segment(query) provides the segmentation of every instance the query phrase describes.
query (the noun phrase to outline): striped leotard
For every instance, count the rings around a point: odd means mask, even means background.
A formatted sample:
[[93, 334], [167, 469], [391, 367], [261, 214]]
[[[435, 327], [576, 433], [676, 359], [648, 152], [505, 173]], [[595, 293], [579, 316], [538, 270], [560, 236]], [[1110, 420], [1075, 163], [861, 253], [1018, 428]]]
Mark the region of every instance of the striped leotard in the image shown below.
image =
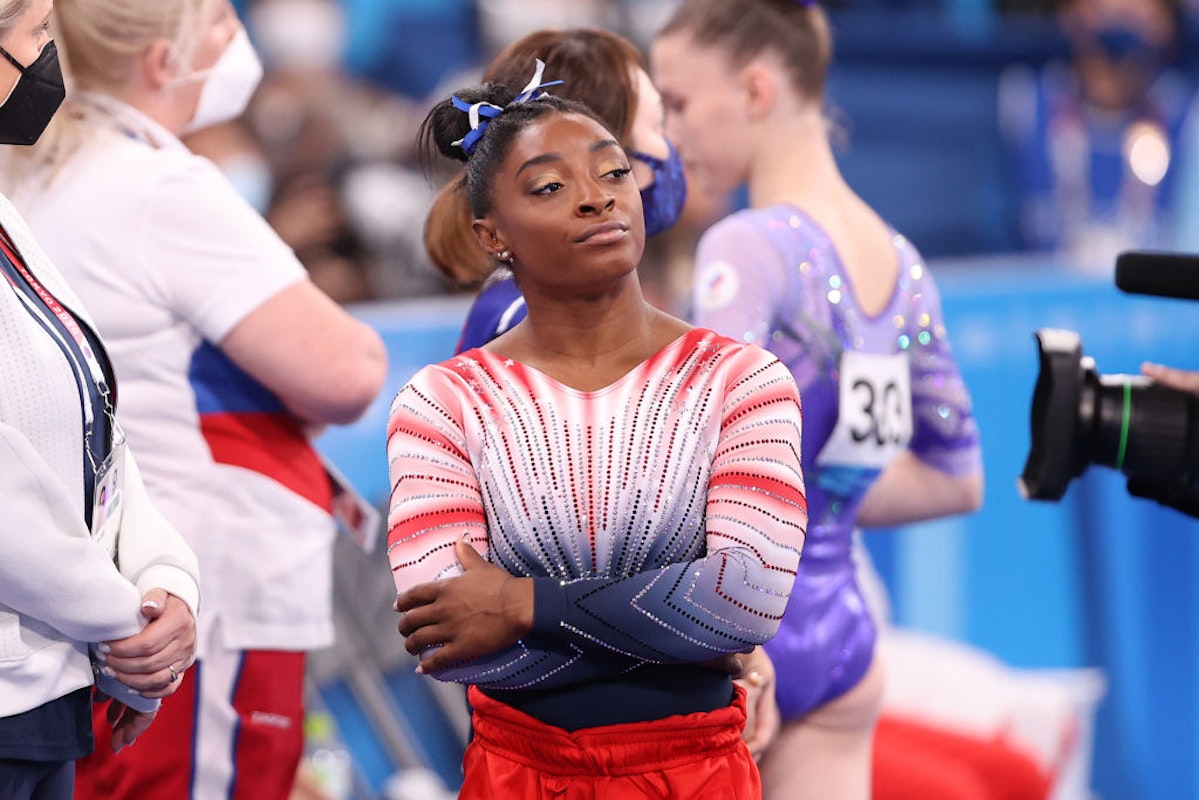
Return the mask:
[[472, 684], [546, 721], [566, 727], [635, 721], [726, 706], [732, 694], [728, 677], [694, 664], [759, 644], [775, 633], [793, 582], [806, 524], [806, 503], [800, 467], [800, 410], [793, 378], [770, 353], [697, 328], [680, 337], [611, 385], [596, 391], [577, 391], [532, 368], [478, 348], [418, 372], [393, 402], [388, 447], [393, 492], [389, 517], [389, 558], [400, 590], [459, 572], [452, 544], [464, 535], [504, 570], [535, 579], [534, 631], [523, 640], [499, 652], [444, 670], [435, 677]]

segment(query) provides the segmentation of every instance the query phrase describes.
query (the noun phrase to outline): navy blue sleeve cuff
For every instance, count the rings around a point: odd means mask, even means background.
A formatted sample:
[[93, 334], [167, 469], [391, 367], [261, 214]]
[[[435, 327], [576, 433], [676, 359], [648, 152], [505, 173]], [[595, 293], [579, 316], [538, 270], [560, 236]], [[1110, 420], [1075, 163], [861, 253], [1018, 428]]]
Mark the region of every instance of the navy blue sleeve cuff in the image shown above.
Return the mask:
[[561, 642], [561, 623], [566, 617], [568, 610], [566, 592], [557, 579], [551, 578], [534, 578], [534, 616], [532, 628], [529, 635], [530, 639], [548, 642]]

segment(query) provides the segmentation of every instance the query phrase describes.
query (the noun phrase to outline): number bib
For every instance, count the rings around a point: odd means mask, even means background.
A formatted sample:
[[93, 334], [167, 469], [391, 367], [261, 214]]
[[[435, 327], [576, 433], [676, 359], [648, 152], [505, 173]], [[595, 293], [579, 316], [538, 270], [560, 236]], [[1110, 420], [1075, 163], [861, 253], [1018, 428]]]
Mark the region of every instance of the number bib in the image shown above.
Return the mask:
[[910, 366], [908, 353], [886, 355], [847, 351], [841, 354], [838, 421], [830, 437], [816, 458], [816, 463], [823, 466], [848, 466], [881, 470], [910, 443], [913, 430]]

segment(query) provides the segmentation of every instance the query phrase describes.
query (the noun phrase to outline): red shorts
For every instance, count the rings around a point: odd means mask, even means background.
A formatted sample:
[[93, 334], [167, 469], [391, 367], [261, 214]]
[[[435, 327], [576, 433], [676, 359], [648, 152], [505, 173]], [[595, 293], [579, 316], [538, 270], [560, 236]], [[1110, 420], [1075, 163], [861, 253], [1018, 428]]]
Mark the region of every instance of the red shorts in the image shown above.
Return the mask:
[[474, 736], [464, 756], [465, 781], [458, 800], [510, 800], [514, 798], [554, 797], [563, 800], [643, 800], [649, 798], [703, 798], [707, 800], [757, 800], [762, 797], [758, 768], [741, 737], [746, 718], [744, 690], [737, 686], [733, 703], [717, 711], [670, 717], [662, 720], [588, 728], [570, 732], [545, 724], [471, 687], [469, 696], [473, 709]]

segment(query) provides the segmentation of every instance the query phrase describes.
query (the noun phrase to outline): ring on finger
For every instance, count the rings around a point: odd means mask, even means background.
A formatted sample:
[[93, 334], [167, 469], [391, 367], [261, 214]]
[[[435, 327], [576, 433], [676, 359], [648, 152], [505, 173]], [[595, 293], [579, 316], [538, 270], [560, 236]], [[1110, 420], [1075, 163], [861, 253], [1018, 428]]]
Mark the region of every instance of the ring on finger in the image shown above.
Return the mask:
[[173, 664], [168, 665], [168, 670], [170, 674], [169, 682], [172, 683], [176, 682], [179, 678], [179, 675], [175, 668]]

